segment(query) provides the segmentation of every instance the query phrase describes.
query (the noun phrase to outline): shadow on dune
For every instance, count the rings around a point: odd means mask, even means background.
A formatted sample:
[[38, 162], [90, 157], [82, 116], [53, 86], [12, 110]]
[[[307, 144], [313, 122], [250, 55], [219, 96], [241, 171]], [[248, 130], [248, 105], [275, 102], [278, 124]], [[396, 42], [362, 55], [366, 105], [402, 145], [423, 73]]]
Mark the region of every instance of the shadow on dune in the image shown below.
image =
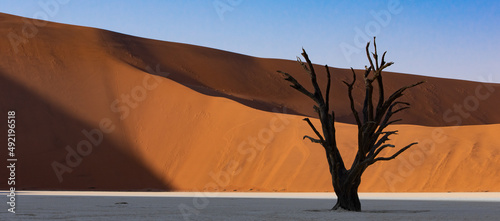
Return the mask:
[[[292, 107], [282, 105], [277, 102], [271, 102], [259, 99], [257, 96], [232, 94], [225, 90], [224, 87], [219, 88], [215, 88], [205, 84], [202, 80], [196, 79], [194, 76], [200, 73], [194, 73], [182, 64], [177, 63], [172, 66], [170, 58], [183, 55], [177, 55], [167, 54], [162, 57], [158, 55], [158, 51], [154, 51], [145, 44], [150, 43], [157, 43], [156, 41], [105, 30], [100, 30], [101, 39], [103, 44], [106, 45], [106, 50], [111, 56], [119, 59], [123, 62], [138, 70], [158, 76], [170, 79], [191, 89], [199, 93], [210, 96], [226, 98], [237, 102], [243, 105], [256, 109], [269, 112], [275, 112], [296, 115], [305, 115], [311, 117], [316, 117], [316, 113], [310, 114], [306, 114], [296, 110]], [[242, 68], [252, 64], [259, 65], [254, 62], [259, 58], [208, 48], [202, 49], [215, 53], [219, 53], [223, 56], [234, 56], [243, 64]], [[173, 51], [182, 50], [182, 46], [194, 50], [202, 48], [201, 46], [186, 45], [179, 43], [161, 42], [162, 50], [169, 49]], [[211, 71], [217, 70], [217, 64], [213, 64], [212, 67], [205, 67], [210, 70], [207, 74]], [[179, 65], [182, 70], [176, 69]], [[297, 96], [303, 96], [299, 94], [294, 94]], [[221, 81], [226, 81], [222, 78]], [[282, 83], [287, 84], [283, 81]]]
[[[102, 141], [98, 146], [94, 145], [90, 154], [84, 156], [78, 165], [68, 166], [66, 161], [68, 152], [65, 148], [69, 145], [74, 151], [81, 140], [90, 140], [82, 132], [82, 130], [90, 131], [99, 127], [82, 121], [71, 116], [59, 107], [22, 85], [6, 77], [0, 71], [0, 114], [6, 120], [8, 111], [12, 110], [16, 111], [16, 164], [16, 190], [149, 190], [173, 190], [172, 186], [153, 174], [140, 159], [132, 154], [132, 147], [125, 142], [118, 143], [111, 138], [111, 134], [104, 133]], [[52, 166], [53, 162], [58, 162], [73, 170], [62, 174], [62, 182], [60, 182]], [[0, 129], [0, 134], [7, 135], [7, 128], [5, 124]], [[1, 177], [8, 177], [7, 170], [1, 170]], [[2, 182], [0, 189], [8, 189], [7, 182]]]
[[[307, 89], [310, 85], [310, 80], [296, 62], [277, 59], [263, 59], [220, 50], [185, 44], [159, 41], [130, 36], [104, 30], [100, 30], [102, 41], [111, 56], [133, 67], [145, 72], [148, 65], [159, 65], [161, 72], [155, 74], [172, 80], [205, 95], [227, 98], [249, 107], [265, 111], [271, 111], [317, 118], [317, 114], [312, 110], [313, 102], [306, 97], [290, 88], [288, 83], [275, 71], [282, 70], [294, 74], [298, 81], [303, 83]], [[412, 106], [408, 111], [402, 112], [397, 116], [404, 119], [396, 124], [410, 124], [426, 126], [451, 126], [493, 124], [500, 123], [500, 116], [492, 111], [500, 108], [500, 103], [494, 102], [494, 98], [500, 95], [499, 84], [486, 84], [475, 82], [410, 75], [387, 72], [384, 84], [385, 92], [389, 94], [404, 86], [425, 80], [425, 84], [407, 91], [401, 101], [410, 102]], [[352, 77], [350, 70], [344, 69], [330, 68], [333, 74], [331, 103], [336, 113], [336, 121], [351, 124], [355, 123], [347, 96], [347, 90], [341, 81], [351, 81]], [[361, 80], [357, 80], [358, 84], [353, 92], [356, 101], [355, 106], [359, 112], [362, 108], [364, 93]], [[323, 67], [318, 65], [317, 70], [320, 81], [325, 82]], [[360, 69], [357, 74], [358, 79], [362, 78]], [[282, 111], [285, 106], [287, 111]]]

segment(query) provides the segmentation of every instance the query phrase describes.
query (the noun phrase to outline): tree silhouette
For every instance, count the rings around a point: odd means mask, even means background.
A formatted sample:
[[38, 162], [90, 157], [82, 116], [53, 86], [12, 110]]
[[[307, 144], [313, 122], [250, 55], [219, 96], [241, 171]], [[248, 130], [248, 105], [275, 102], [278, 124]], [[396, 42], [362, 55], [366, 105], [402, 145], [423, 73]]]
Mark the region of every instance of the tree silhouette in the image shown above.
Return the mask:
[[[387, 147], [396, 148], [393, 144], [386, 143], [391, 135], [397, 134], [398, 131], [390, 131], [384, 130], [390, 125], [402, 119], [391, 120], [394, 114], [409, 108], [409, 103], [398, 101], [405, 90], [423, 83], [423, 81], [408, 86], [404, 86], [385, 98], [382, 76], [382, 71], [393, 64], [393, 62], [385, 62], [386, 51], [382, 55], [380, 64], [374, 37], [374, 52], [370, 54], [369, 48], [370, 42], [366, 44], [366, 53], [371, 66], [365, 68], [363, 76], [365, 87], [365, 94], [363, 108], [360, 115], [354, 106], [353, 87], [356, 82], [356, 72], [351, 68], [353, 78], [352, 82], [343, 81], [347, 87], [351, 110], [355, 118], [358, 129], [358, 150], [350, 169], [346, 169], [343, 159], [337, 146], [335, 134], [335, 112], [330, 110], [329, 100], [331, 81], [329, 67], [325, 65], [328, 82], [326, 88], [326, 92], [324, 96], [319, 87], [313, 65], [304, 49], [302, 55], [306, 61], [306, 64], [297, 56], [297, 61], [310, 76], [314, 92], [307, 91], [294, 77], [287, 73], [278, 70], [291, 84], [290, 86], [310, 98], [316, 103], [313, 107], [319, 118], [322, 128], [322, 134], [318, 131], [308, 118], [304, 119], [313, 130], [317, 138], [305, 135], [303, 139], [308, 139], [312, 142], [321, 144], [325, 150], [334, 189], [338, 199], [332, 210], [343, 209], [353, 211], [361, 211], [361, 206], [358, 194], [358, 188], [361, 182], [361, 177], [366, 168], [376, 162], [392, 160], [417, 142], [412, 143], [400, 149], [392, 155], [387, 157], [378, 156]], [[373, 95], [374, 91], [373, 85], [374, 81], [378, 86], [378, 101], [374, 101]]]

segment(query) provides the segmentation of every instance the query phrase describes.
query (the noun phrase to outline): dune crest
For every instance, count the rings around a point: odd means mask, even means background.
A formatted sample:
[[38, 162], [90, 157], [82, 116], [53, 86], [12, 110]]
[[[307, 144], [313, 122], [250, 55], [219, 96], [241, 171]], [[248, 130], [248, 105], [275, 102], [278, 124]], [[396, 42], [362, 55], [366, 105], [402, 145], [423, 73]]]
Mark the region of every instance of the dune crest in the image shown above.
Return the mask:
[[[276, 70], [294, 73], [300, 81], [308, 81], [307, 76], [294, 61], [258, 58], [203, 47], [145, 39], [102, 30], [54, 23], [49, 23], [38, 28], [37, 34], [15, 48], [9, 41], [0, 41], [1, 56], [0, 63], [0, 97], [2, 114], [10, 110], [17, 111], [18, 144], [18, 189], [81, 190], [162, 190], [195, 191], [332, 191], [322, 147], [301, 140], [301, 136], [312, 133], [303, 120], [303, 116], [315, 116], [310, 101], [290, 88]], [[495, 137], [500, 128], [500, 103], [493, 100], [500, 95], [499, 85], [391, 73], [387, 73], [385, 79], [388, 90], [424, 79], [426, 84], [407, 93], [405, 101], [412, 103], [412, 110], [400, 115], [406, 121], [393, 127], [401, 131], [394, 141], [397, 146], [418, 140], [422, 143], [401, 156], [401, 160], [376, 164], [365, 173], [360, 191], [499, 191], [500, 142]], [[338, 117], [338, 138], [342, 153], [350, 160], [354, 154], [356, 129], [352, 124], [345, 87], [341, 82], [351, 78], [348, 70], [332, 68], [334, 77], [332, 102]], [[23, 35], [23, 18], [0, 13], [0, 36]], [[87, 156], [82, 156], [78, 163], [68, 164], [68, 153], [78, 150], [87, 141], [93, 145]], [[53, 166], [55, 161], [72, 169], [58, 175]], [[361, 88], [356, 88], [355, 97], [362, 98]], [[6, 171], [2, 169], [1, 176], [7, 177]], [[1, 128], [0, 133], [6, 134], [6, 128]]]

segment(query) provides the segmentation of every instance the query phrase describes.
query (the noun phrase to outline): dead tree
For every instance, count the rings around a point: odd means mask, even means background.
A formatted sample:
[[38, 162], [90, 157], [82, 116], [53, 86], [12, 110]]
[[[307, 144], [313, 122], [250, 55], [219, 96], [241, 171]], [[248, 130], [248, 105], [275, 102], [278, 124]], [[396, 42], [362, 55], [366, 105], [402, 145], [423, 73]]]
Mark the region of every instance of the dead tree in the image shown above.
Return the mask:
[[[353, 78], [352, 82], [344, 82], [347, 87], [351, 110], [354, 116], [358, 129], [358, 150], [350, 169], [347, 169], [337, 146], [335, 134], [335, 112], [331, 110], [329, 101], [331, 78], [329, 67], [325, 65], [328, 82], [326, 86], [326, 92], [324, 96], [319, 87], [314, 67], [304, 49], [302, 55], [307, 63], [303, 63], [298, 56], [297, 61], [310, 76], [314, 92], [311, 92], [305, 88], [293, 77], [287, 73], [278, 70], [291, 84], [290, 86], [312, 99], [316, 103], [313, 107], [319, 118], [322, 128], [322, 133], [314, 126], [308, 118], [304, 119], [315, 133], [316, 138], [307, 135], [302, 138], [308, 139], [312, 142], [321, 144], [325, 150], [334, 189], [338, 199], [332, 210], [343, 209], [353, 211], [361, 211], [361, 206], [358, 194], [358, 188], [360, 184], [362, 175], [366, 168], [376, 162], [392, 160], [409, 148], [417, 143], [415, 142], [407, 145], [388, 157], [378, 156], [386, 148], [395, 148], [393, 144], [386, 143], [391, 135], [397, 134], [398, 130], [387, 132], [386, 127], [402, 119], [392, 120], [394, 114], [409, 108], [410, 104], [398, 100], [406, 90], [424, 82], [402, 87], [386, 98], [382, 77], [382, 71], [394, 63], [385, 61], [386, 52], [384, 52], [379, 63], [379, 58], [374, 37], [374, 53], [370, 54], [369, 50], [370, 42], [366, 45], [366, 53], [371, 66], [365, 68], [363, 76], [365, 87], [364, 105], [360, 115], [354, 104], [353, 87], [356, 82], [356, 72], [351, 68]], [[373, 95], [374, 91], [374, 81], [378, 86], [378, 100], [374, 101]]]

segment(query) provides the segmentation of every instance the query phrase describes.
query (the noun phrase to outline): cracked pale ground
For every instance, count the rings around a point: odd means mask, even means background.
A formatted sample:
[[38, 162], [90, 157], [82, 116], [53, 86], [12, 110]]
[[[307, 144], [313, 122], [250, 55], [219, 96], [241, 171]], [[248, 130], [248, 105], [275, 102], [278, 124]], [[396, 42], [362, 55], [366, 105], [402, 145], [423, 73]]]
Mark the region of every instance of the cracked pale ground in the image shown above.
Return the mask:
[[363, 212], [334, 212], [327, 210], [334, 204], [333, 193], [207, 193], [216, 196], [205, 198], [203, 193], [141, 193], [119, 192], [32, 192], [24, 193], [17, 197], [16, 216], [6, 212], [6, 207], [0, 216], [0, 220], [327, 220], [476, 220], [500, 220], [500, 193], [361, 193]]

